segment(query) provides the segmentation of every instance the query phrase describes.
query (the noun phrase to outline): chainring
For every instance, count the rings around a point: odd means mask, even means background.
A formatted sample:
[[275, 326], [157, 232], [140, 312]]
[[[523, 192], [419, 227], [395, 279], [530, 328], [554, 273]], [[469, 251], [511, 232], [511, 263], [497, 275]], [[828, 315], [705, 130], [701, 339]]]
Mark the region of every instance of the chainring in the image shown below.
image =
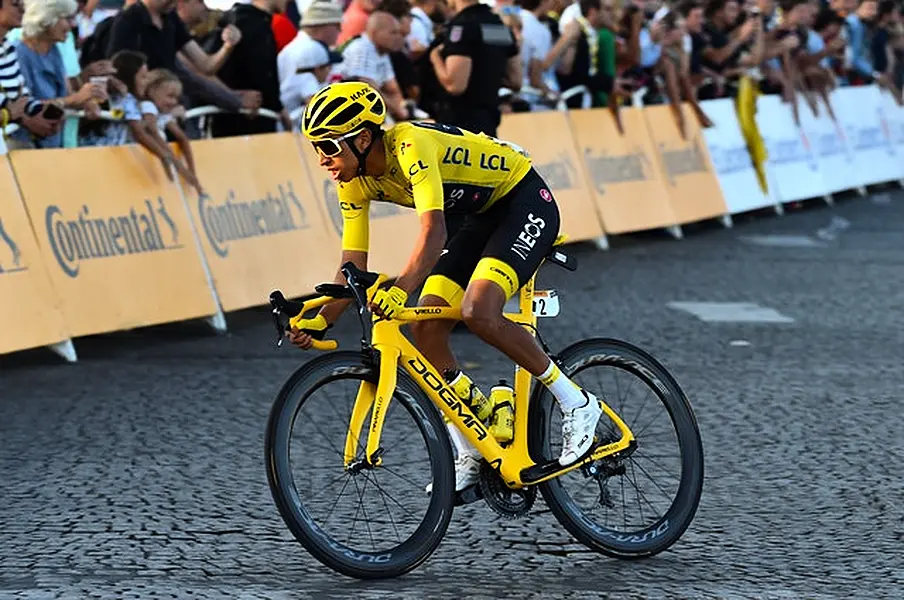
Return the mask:
[[512, 489], [507, 486], [497, 471], [484, 460], [481, 466], [478, 484], [484, 499], [493, 511], [507, 519], [516, 519], [526, 516], [535, 502], [537, 491], [536, 486], [529, 486], [518, 489]]

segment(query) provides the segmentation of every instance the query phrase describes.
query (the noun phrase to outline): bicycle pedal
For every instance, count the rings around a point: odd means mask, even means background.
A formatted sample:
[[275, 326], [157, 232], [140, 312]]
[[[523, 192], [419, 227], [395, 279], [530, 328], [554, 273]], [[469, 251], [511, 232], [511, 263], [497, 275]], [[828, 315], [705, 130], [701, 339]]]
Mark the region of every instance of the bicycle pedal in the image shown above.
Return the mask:
[[454, 506], [461, 506], [473, 503], [483, 499], [483, 494], [478, 484], [474, 484], [460, 491], [455, 492], [454, 497]]

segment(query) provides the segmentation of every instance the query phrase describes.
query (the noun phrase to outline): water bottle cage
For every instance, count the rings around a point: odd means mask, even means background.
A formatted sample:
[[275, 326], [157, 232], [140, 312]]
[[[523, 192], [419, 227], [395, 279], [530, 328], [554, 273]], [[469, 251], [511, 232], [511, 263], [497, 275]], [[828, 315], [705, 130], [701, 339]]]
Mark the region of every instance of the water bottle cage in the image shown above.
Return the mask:
[[496, 412], [504, 407], [508, 407], [509, 409], [513, 411], [513, 407], [511, 403], [507, 400], [500, 402], [495, 404], [492, 409], [492, 415], [495, 415]]

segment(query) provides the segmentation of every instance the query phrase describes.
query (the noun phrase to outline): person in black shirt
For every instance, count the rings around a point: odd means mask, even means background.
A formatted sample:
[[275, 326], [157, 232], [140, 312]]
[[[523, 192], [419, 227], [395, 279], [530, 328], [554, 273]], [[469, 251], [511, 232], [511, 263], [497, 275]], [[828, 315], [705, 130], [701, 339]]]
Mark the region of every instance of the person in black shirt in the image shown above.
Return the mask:
[[240, 33], [233, 27], [223, 32], [224, 44], [214, 56], [207, 55], [193, 39], [175, 11], [177, 0], [139, 0], [116, 15], [110, 31], [106, 51], [108, 59], [120, 50], [138, 51], [146, 55], [148, 69], [164, 68], [173, 71], [177, 70], [177, 54], [181, 53], [197, 70], [206, 75], [215, 75], [241, 39]]
[[[231, 23], [241, 31], [241, 40], [218, 73], [218, 77], [224, 84], [233, 89], [258, 91], [261, 95], [261, 107], [277, 113], [285, 130], [292, 130], [291, 120], [281, 101], [277, 57], [277, 46], [271, 22], [274, 13], [283, 10], [286, 0], [254, 0], [249, 4], [236, 4], [224, 16], [220, 24]], [[249, 118], [238, 113], [213, 116], [211, 130], [213, 138], [273, 132], [277, 130], [277, 122], [266, 117]]]
[[474, 0], [450, 0], [456, 15], [448, 23], [445, 41], [430, 51], [429, 57], [439, 83], [447, 94], [445, 101], [437, 103], [437, 120], [474, 132], [495, 136], [501, 119], [498, 96], [500, 87], [504, 86], [515, 91], [520, 90], [522, 81], [522, 67], [516, 42], [512, 32], [489, 7]]

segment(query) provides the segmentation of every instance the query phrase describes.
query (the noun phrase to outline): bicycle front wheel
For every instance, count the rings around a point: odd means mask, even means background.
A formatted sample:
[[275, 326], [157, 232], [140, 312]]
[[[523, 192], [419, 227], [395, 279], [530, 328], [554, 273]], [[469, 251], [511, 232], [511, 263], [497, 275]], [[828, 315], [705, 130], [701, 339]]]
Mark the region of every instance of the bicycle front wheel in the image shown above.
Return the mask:
[[[429, 557], [443, 539], [453, 510], [454, 466], [450, 442], [439, 413], [424, 394], [403, 371], [399, 371], [396, 391], [391, 399], [381, 435], [382, 464], [374, 468], [344, 469], [343, 452], [351, 414], [359, 387], [364, 382], [377, 383], [378, 373], [359, 352], [337, 352], [314, 359], [297, 370], [284, 385], [272, 408], [265, 436], [265, 447], [268, 481], [278, 511], [295, 538], [321, 563], [342, 574], [361, 579], [393, 578], [412, 570]], [[358, 443], [356, 460], [363, 459], [371, 416], [368, 412]], [[432, 482], [433, 488], [429, 496], [424, 489]]]
[[[689, 403], [676, 381], [660, 363], [644, 351], [625, 342], [609, 339], [589, 339], [572, 345], [560, 353], [560, 369], [579, 386], [594, 394], [618, 414], [635, 435], [636, 447], [619, 458], [609, 457], [588, 464], [539, 485], [545, 501], [558, 521], [583, 544], [606, 555], [624, 559], [649, 557], [667, 549], [679, 539], [693, 519], [701, 497], [703, 478], [703, 448], [696, 420]], [[533, 459], [546, 461], [557, 458], [561, 450], [561, 412], [554, 398], [544, 386], [537, 386], [530, 405], [530, 446]], [[604, 413], [597, 427], [597, 437], [607, 443], [620, 440], [621, 432]]]

